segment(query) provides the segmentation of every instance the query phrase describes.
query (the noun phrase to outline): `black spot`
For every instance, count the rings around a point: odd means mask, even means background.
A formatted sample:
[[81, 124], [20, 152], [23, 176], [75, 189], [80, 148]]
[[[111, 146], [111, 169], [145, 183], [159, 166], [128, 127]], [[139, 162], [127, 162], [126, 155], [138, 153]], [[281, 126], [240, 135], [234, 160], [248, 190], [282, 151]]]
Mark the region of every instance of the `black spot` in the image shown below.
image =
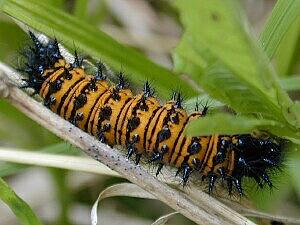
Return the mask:
[[104, 132], [108, 132], [111, 128], [111, 127], [110, 123], [105, 123], [107, 124], [104, 124], [101, 131]]
[[59, 79], [55, 80], [56, 81], [50, 83], [49, 86], [49, 92], [51, 93], [55, 93], [61, 89], [63, 82], [62, 80]]
[[138, 103], [138, 108], [143, 111], [148, 111], [149, 109], [149, 108], [146, 103], [146, 99], [143, 97], [143, 99], [142, 97]]
[[119, 89], [115, 88], [112, 90], [112, 92], [111, 96], [113, 100], [118, 101], [122, 98], [120, 97], [119, 93]]
[[87, 100], [86, 94], [81, 93], [75, 98], [74, 105], [74, 109], [76, 110], [82, 107], [86, 104]]
[[224, 149], [220, 149], [214, 157], [214, 159], [213, 159], [215, 164], [218, 164], [224, 162], [226, 157], [225, 151]]
[[188, 153], [193, 154], [197, 154], [201, 149], [201, 145], [199, 141], [197, 140], [193, 141], [192, 143], [188, 148]]
[[102, 108], [99, 114], [99, 121], [109, 120], [112, 113], [112, 111], [111, 107], [107, 106], [106, 106]]
[[73, 125], [78, 126], [78, 122], [83, 120], [84, 116], [82, 112], [78, 112], [80, 113], [76, 113], [76, 114], [71, 122], [73, 123], [71, 124], [75, 124]]
[[174, 114], [170, 116], [170, 121], [175, 124], [179, 124], [179, 114], [177, 113]]
[[132, 137], [132, 141], [133, 143], [137, 143], [140, 139], [139, 135], [138, 134], [134, 134]]
[[139, 126], [140, 122], [140, 121], [139, 117], [133, 117], [129, 119], [128, 122], [127, 128], [128, 132], [130, 132], [134, 130]]
[[97, 79], [91, 79], [89, 83], [88, 88], [90, 91], [96, 92], [97, 91], [96, 80]]
[[171, 137], [171, 133], [169, 128], [168, 127], [164, 127], [158, 134], [158, 141], [161, 142], [170, 138]]
[[54, 96], [50, 95], [49, 99], [44, 102], [44, 104], [46, 107], [50, 107], [52, 105], [56, 104], [56, 98]]
[[72, 78], [72, 74], [67, 70], [64, 70], [63, 75], [64, 79], [69, 80], [73, 79]]

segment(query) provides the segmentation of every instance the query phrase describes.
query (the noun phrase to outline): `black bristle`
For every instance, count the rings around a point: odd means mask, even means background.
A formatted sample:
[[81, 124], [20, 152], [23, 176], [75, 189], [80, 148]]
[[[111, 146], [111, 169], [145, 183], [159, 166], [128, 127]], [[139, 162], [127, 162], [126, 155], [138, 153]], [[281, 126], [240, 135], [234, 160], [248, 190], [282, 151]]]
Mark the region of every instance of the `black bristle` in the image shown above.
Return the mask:
[[187, 165], [186, 164], [183, 168], [183, 170], [182, 181], [184, 186], [186, 185], [191, 173], [192, 173], [192, 171], [191, 167], [190, 167]]
[[127, 157], [128, 159], [132, 157], [131, 156], [136, 152], [136, 147], [135, 149], [134, 143], [133, 145], [132, 143], [128, 145], [127, 148]]
[[106, 143], [107, 141], [105, 137], [103, 132], [99, 132], [98, 135], [98, 140], [103, 143]]
[[147, 99], [149, 97], [153, 97], [153, 96], [155, 92], [154, 90], [150, 85], [149, 81], [147, 81], [144, 83], [143, 90], [144, 95]]
[[150, 160], [150, 163], [159, 161], [160, 162], [163, 158], [163, 154], [159, 152], [153, 152]]
[[242, 197], [243, 194], [243, 190], [242, 185], [241, 178], [233, 178], [233, 181], [238, 192]]
[[217, 176], [212, 172], [210, 172], [207, 177], [208, 179], [208, 190], [209, 194], [211, 194], [213, 190], [215, 183], [215, 182], [217, 178]]
[[49, 58], [49, 60], [53, 61], [57, 61], [55, 60], [62, 58], [59, 47], [56, 37], [53, 41], [49, 41], [48, 45], [47, 46], [47, 54]]
[[142, 156], [142, 154], [136, 154], [135, 164], [138, 165]]
[[83, 63], [83, 60], [78, 54], [76, 49], [74, 52], [74, 61], [72, 65], [74, 66], [72, 67], [82, 67]]
[[95, 75], [95, 79], [98, 81], [99, 80], [106, 80], [106, 75], [104, 74], [106, 70], [106, 68], [104, 64], [100, 61], [98, 61], [97, 66], [97, 71]]
[[177, 96], [177, 92], [175, 91], [173, 91], [171, 95], [171, 99], [172, 101], [176, 101]]
[[31, 39], [34, 44], [36, 50], [37, 49], [43, 47], [42, 44], [35, 35], [32, 31], [29, 31], [29, 34]]
[[182, 108], [183, 97], [182, 96], [180, 92], [177, 92], [176, 98], [175, 101], [175, 107], [178, 108]]
[[195, 109], [194, 110], [198, 112], [199, 110], [200, 102], [199, 104], [198, 98], [195, 104]]
[[159, 163], [158, 166], [156, 173], [156, 175], [157, 177], [160, 173], [164, 165], [163, 163]]
[[118, 79], [118, 82], [116, 86], [118, 89], [123, 89], [128, 87], [129, 85], [125, 79], [124, 73], [123, 72], [119, 72], [117, 75]]

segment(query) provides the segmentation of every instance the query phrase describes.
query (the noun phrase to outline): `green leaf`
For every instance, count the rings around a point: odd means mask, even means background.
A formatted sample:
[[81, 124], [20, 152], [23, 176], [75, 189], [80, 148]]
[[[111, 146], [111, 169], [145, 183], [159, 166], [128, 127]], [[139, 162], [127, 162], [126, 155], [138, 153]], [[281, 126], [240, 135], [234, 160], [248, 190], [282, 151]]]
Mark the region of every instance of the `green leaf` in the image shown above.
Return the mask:
[[98, 30], [98, 28], [65, 13], [48, 5], [44, 1], [25, 0], [21, 1], [15, 0], [3, 0], [0, 5], [0, 9], [4, 12], [36, 29], [45, 33], [50, 36], [54, 35], [67, 46], [72, 47], [74, 43], [80, 49], [94, 57], [104, 60], [107, 64], [115, 70], [123, 70], [128, 74], [128, 78], [135, 83], [139, 83], [147, 79], [151, 81], [162, 97], [169, 97], [171, 90], [179, 86], [182, 91], [188, 96], [192, 96], [196, 94], [189, 84], [167, 69], [154, 63], [135, 50], [119, 43], [106, 34]]
[[[6, 61], [11, 63], [12, 59], [13, 58], [10, 57], [15, 55], [16, 51], [18, 51], [20, 47], [20, 42], [23, 41], [25, 36], [23, 31], [18, 27], [17, 27], [10, 21], [0, 21], [0, 28], [1, 26], [0, 33], [0, 45], [1, 49], [0, 54], [0, 59], [2, 59]], [[17, 62], [12, 62], [15, 63]]]
[[233, 0], [217, 1], [192, 0], [187, 2], [178, 0], [176, 4], [180, 12], [180, 17], [185, 29], [184, 35], [180, 43], [177, 47], [174, 58], [176, 71], [185, 72], [212, 97], [229, 105], [236, 111], [245, 115], [254, 114], [260, 118], [277, 121], [286, 128], [280, 131], [279, 127], [268, 127], [274, 134], [296, 138], [299, 143], [300, 134], [297, 130], [299, 122], [299, 115], [289, 109], [294, 105], [286, 92], [282, 88], [278, 78], [268, 59], [247, 31], [245, 24], [247, 24], [237, 1]]
[[[6, 142], [11, 145], [29, 148], [35, 148], [43, 146], [51, 143], [52, 144], [58, 141], [58, 139], [55, 135], [43, 128], [39, 125], [27, 117], [22, 113], [12, 106], [6, 101], [0, 100], [0, 138], [2, 142]], [[8, 133], [8, 127], [10, 128]]]
[[297, 76], [292, 76], [285, 78], [281, 80], [281, 84], [283, 88], [284, 89], [288, 91], [295, 91], [300, 90], [300, 77], [299, 75]]
[[177, 3], [181, 13], [181, 19], [190, 38], [190, 42], [199, 49], [204, 46], [210, 51], [212, 55], [218, 59], [230, 69], [238, 78], [267, 95], [274, 101], [273, 97], [276, 96], [276, 88], [274, 87], [275, 77], [268, 67], [268, 62], [262, 53], [253, 41], [251, 36], [246, 32], [246, 28], [242, 24], [246, 22], [241, 12], [242, 11], [238, 6], [238, 2], [233, 0], [217, 1], [197, 1], [195, 0], [187, 2], [178, 0]]
[[300, 195], [300, 176], [299, 172], [300, 156], [299, 151], [293, 153], [292, 157], [289, 157], [289, 168], [288, 166], [289, 173], [291, 177], [291, 181], [294, 186], [296, 193], [299, 199]]
[[48, 4], [50, 4], [55, 7], [59, 8], [63, 8], [64, 4], [65, 4], [65, 0], [48, 0]]
[[22, 200], [5, 182], [1, 177], [0, 180], [0, 196], [1, 200], [7, 204], [14, 213], [22, 225], [42, 225], [41, 221], [39, 220], [27, 203]]
[[297, 50], [298, 46], [300, 46], [300, 17], [298, 17], [297, 21], [294, 22], [283, 38], [279, 46], [275, 57], [276, 61], [276, 66], [278, 70], [279, 75], [282, 76], [286, 76], [292, 73], [292, 69], [295, 63], [296, 65], [296, 59], [299, 52]]
[[[269, 102], [273, 110], [278, 118], [282, 117], [278, 100], [278, 95], [280, 96], [282, 104], [291, 105], [291, 101], [285, 92], [281, 89], [276, 75], [270, 67], [267, 59], [261, 50], [255, 44], [251, 37], [246, 31], [244, 24], [246, 23], [237, 2], [233, 0], [219, 1], [212, 1], [195, 0], [187, 2], [183, 1], [176, 1], [181, 14], [181, 19], [186, 29], [185, 38], [185, 46], [176, 51], [188, 50], [191, 46], [194, 52], [200, 53], [201, 57], [205, 59], [208, 50], [209, 54], [209, 60], [205, 60], [207, 65], [211, 65], [211, 59], [214, 58], [230, 70], [237, 79], [245, 86], [247, 86], [257, 94]], [[191, 76], [201, 84], [200, 78], [196, 78], [199, 74]], [[205, 63], [201, 62], [196, 64], [199, 68], [203, 67]], [[187, 47], [186, 43], [191, 43]], [[198, 72], [200, 74], [203, 70]], [[260, 102], [263, 104], [266, 102]]]
[[273, 10], [271, 15], [268, 19], [264, 29], [260, 37], [260, 42], [263, 49], [266, 53], [269, 58], [272, 59], [281, 41], [290, 27], [296, 20], [296, 18], [300, 16], [300, 0], [277, 0], [276, 4]]
[[213, 115], [209, 115], [205, 117], [202, 117], [196, 120], [189, 123], [185, 131], [189, 135], [194, 136], [207, 135], [218, 134], [222, 135], [222, 134], [226, 135], [237, 134], [246, 134], [258, 129], [263, 129], [272, 126], [281, 126], [278, 122], [270, 120], [260, 119], [250, 118], [252, 117], [236, 116], [222, 113], [218, 113]]
[[88, 4], [88, 0], [76, 0], [75, 2], [74, 11], [74, 15], [78, 18], [84, 20], [86, 19], [87, 10]]

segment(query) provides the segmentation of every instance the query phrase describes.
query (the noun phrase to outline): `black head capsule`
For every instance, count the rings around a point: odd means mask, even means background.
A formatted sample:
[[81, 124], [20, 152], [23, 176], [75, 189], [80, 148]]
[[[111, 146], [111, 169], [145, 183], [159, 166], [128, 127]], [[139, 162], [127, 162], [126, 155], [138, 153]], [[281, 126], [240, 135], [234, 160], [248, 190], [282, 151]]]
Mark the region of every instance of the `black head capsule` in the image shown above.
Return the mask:
[[277, 170], [280, 166], [283, 160], [283, 145], [275, 139], [269, 138], [265, 139], [254, 137], [249, 134], [245, 135], [237, 135], [232, 138], [236, 140], [234, 145], [232, 144], [233, 149], [236, 154], [236, 168], [234, 169], [232, 177], [234, 178], [233, 182], [241, 195], [242, 193], [242, 179], [244, 176], [254, 178], [258, 185], [262, 187], [262, 182], [266, 183], [272, 188], [272, 182], [268, 175], [269, 172], [273, 172]]

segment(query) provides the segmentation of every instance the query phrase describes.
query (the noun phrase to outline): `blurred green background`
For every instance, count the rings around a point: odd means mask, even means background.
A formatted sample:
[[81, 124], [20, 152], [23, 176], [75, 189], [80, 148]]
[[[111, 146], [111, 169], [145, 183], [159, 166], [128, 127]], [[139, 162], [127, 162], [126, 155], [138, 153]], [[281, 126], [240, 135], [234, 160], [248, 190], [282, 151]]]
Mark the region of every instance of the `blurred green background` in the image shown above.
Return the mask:
[[[48, 3], [93, 25], [95, 29], [100, 29], [122, 43], [132, 47], [166, 68], [173, 68], [171, 56], [172, 51], [178, 42], [182, 33], [177, 12], [168, 1], [142, 0], [80, 0], [76, 1], [68, 0], [52, 0]], [[29, 204], [45, 224], [68, 225], [79, 225], [90, 224], [89, 214], [92, 206], [101, 190], [110, 185], [122, 181], [121, 179], [57, 169], [50, 169], [34, 167], [27, 168], [12, 164], [0, 163], [0, 173], [16, 192], [21, 197]], [[64, 142], [28, 118], [4, 101], [0, 99], [0, 147], [19, 148], [30, 151], [44, 150], [58, 153], [81, 154], [79, 150], [72, 150], [70, 144]], [[254, 190], [249, 183], [249, 197], [261, 210], [287, 216], [299, 216], [300, 196], [300, 152], [292, 148], [287, 155], [287, 159], [282, 173], [274, 178], [276, 189], [263, 191]], [[149, 224], [160, 216], [172, 210], [158, 201], [154, 201], [122, 197], [118, 197], [105, 200], [100, 203], [100, 210], [101, 224]], [[0, 60], [10, 65], [18, 65], [18, 55], [27, 41], [26, 34], [6, 15], [0, 13]], [[277, 51], [274, 63], [281, 76], [285, 77], [289, 75], [300, 74], [300, 35], [299, 22], [289, 29], [288, 34]], [[243, 0], [242, 4], [246, 12], [254, 34], [258, 36], [275, 3], [273, 0]], [[0, 203], [0, 224], [18, 224], [16, 218], [4, 205]], [[169, 223], [172, 224], [194, 224], [182, 216], [178, 216]], [[294, 99], [300, 99], [299, 91], [290, 91], [290, 95]], [[83, 54], [85, 50], [79, 49]]]

